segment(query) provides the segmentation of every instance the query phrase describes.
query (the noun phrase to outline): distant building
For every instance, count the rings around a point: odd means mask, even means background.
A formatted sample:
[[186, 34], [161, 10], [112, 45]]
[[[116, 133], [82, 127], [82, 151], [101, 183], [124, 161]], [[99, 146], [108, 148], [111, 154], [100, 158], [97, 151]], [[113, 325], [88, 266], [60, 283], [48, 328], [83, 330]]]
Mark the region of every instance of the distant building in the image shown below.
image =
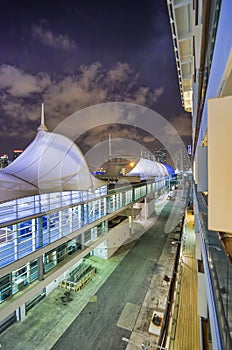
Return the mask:
[[13, 149], [12, 156], [12, 161], [16, 159], [22, 152], [23, 154], [23, 150], [19, 149], [15, 149], [14, 151]]
[[176, 154], [175, 157], [175, 167], [180, 171], [189, 171], [191, 167], [190, 158], [191, 154], [189, 152], [190, 149], [188, 145], [185, 149], [184, 147], [181, 152]]
[[155, 148], [154, 157], [155, 155], [155, 161], [165, 164], [166, 164], [166, 162], [167, 152], [165, 148]]
[[0, 169], [2, 169], [6, 167], [9, 163], [9, 159], [7, 154], [4, 154], [0, 156]]

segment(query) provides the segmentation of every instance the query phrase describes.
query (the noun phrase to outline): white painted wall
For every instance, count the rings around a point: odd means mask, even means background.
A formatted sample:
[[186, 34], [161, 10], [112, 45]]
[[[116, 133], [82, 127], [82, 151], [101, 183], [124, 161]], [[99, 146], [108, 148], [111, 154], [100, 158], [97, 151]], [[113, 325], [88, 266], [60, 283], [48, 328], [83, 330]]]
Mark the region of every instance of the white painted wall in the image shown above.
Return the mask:
[[107, 236], [107, 242], [106, 240], [107, 248], [107, 258], [109, 258], [111, 256], [117, 251], [119, 247], [123, 245], [123, 244], [130, 236], [129, 220], [127, 219], [115, 227], [110, 230]]
[[144, 204], [141, 211], [141, 216], [142, 218], [146, 218], [147, 215], [147, 218], [150, 217], [153, 212], [154, 212], [155, 208], [155, 199], [149, 200], [149, 198], [145, 204], [144, 202]]
[[232, 233], [232, 222], [231, 218], [232, 208], [232, 188], [231, 184], [232, 166], [231, 159], [232, 139], [231, 135], [232, 125], [231, 113], [232, 107], [232, 96], [227, 96], [227, 97], [212, 99], [208, 100], [208, 228], [212, 230]]

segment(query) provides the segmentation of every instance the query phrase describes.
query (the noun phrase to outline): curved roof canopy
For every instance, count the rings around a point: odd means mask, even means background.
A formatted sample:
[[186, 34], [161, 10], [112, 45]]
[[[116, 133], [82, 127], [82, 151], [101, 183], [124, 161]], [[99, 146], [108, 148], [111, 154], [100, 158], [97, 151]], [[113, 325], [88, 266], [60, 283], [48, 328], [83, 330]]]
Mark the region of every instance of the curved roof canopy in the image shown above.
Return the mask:
[[167, 164], [163, 164], [163, 167], [164, 165], [167, 170], [169, 174], [170, 175], [175, 176], [175, 171], [173, 167]]
[[140, 176], [140, 179], [143, 180], [153, 177], [160, 177], [162, 176], [169, 175], [167, 168], [162, 164], [155, 161], [152, 161], [141, 157], [135, 166], [127, 175], [128, 176]]
[[36, 137], [20, 156], [0, 172], [0, 201], [4, 201], [36, 194], [62, 191], [69, 190], [92, 190], [105, 184], [104, 182], [97, 179], [91, 175], [84, 157], [82, 153], [75, 143], [66, 137], [59, 134], [48, 132], [42, 117], [41, 124], [39, 128]]

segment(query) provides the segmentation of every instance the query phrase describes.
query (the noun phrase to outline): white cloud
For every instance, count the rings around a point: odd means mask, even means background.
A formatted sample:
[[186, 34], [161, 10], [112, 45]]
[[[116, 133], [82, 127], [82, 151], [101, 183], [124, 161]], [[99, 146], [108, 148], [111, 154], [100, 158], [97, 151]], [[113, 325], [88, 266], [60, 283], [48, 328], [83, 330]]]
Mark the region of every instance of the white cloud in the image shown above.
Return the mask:
[[0, 68], [0, 89], [8, 92], [11, 96], [20, 97], [26, 97], [34, 93], [42, 93], [50, 83], [50, 77], [45, 73], [39, 73], [35, 75], [32, 75], [21, 70], [13, 66], [7, 65], [2, 65]]
[[109, 81], [114, 82], [118, 82], [127, 81], [131, 74], [135, 74], [134, 73], [133, 71], [127, 63], [117, 62], [117, 64], [109, 70], [107, 74], [108, 78]]
[[139, 85], [138, 74], [132, 70], [130, 66], [126, 63], [119, 63], [107, 70], [98, 62], [91, 65], [82, 65], [76, 74], [69, 74], [53, 78], [47, 74], [42, 72], [33, 75], [16, 67], [8, 65], [0, 66], [0, 111], [6, 121], [6, 131], [9, 124], [14, 120], [20, 121], [24, 123], [23, 127], [25, 130], [27, 121], [31, 129], [30, 121], [38, 120], [39, 125], [41, 101], [45, 101], [45, 113], [48, 125], [51, 129], [56, 127], [61, 121], [73, 113], [86, 107], [105, 102], [129, 102], [142, 105], [149, 107], [156, 102], [159, 97], [163, 92], [162, 88], [154, 91], [148, 87]]
[[79, 71], [76, 75], [69, 75], [58, 81], [54, 81], [46, 90], [44, 97], [46, 103], [52, 111], [53, 118], [59, 118], [63, 114], [64, 117], [86, 107], [104, 102], [124, 101], [142, 105], [151, 106], [162, 95], [163, 87], [154, 91], [148, 87], [138, 86], [138, 75], [132, 70], [128, 64], [124, 64], [118, 63], [107, 71], [103, 67], [99, 62], [97, 62], [91, 65], [81, 65]]
[[53, 34], [51, 30], [45, 30], [42, 26], [34, 25], [32, 29], [32, 34], [34, 38], [40, 40], [44, 45], [57, 49], [62, 49], [66, 51], [72, 50], [77, 48], [77, 45], [75, 41], [70, 39], [67, 35], [61, 34], [56, 34], [58, 35]]
[[143, 139], [143, 142], [148, 143], [154, 142], [155, 140], [154, 136], [150, 135], [149, 136], [145, 136]]
[[173, 119], [172, 124], [177, 131], [179, 135], [183, 137], [184, 136], [190, 136], [189, 131], [190, 133], [191, 127], [192, 122], [191, 117], [189, 113], [184, 113], [179, 115], [178, 115]]

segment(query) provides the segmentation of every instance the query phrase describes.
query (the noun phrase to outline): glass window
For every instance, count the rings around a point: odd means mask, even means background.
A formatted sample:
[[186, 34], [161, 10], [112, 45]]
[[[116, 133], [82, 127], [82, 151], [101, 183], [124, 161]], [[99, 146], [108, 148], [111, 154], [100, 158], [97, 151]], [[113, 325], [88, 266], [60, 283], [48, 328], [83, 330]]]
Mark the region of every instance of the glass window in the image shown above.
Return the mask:
[[62, 192], [62, 206], [67, 206], [71, 204], [72, 204], [72, 200], [71, 193], [70, 191], [64, 191], [66, 192]]
[[132, 189], [127, 191], [126, 192], [126, 196], [125, 205], [126, 205], [132, 202], [133, 190]]
[[152, 184], [147, 184], [147, 192], [150, 193], [152, 192]]
[[12, 281], [13, 293], [11, 294], [14, 294], [23, 289], [25, 285], [26, 285], [30, 282], [28, 282], [29, 271], [27, 268], [27, 266], [22, 266], [24, 267], [21, 267], [17, 270], [12, 272]]
[[60, 229], [59, 216], [59, 212], [54, 212], [56, 213], [51, 213], [49, 219], [49, 225], [50, 239], [50, 243], [60, 238]]
[[102, 217], [106, 215], [106, 198], [102, 198], [100, 201], [100, 216], [98, 217]]
[[42, 216], [44, 217], [40, 217], [36, 219], [36, 247], [37, 249], [42, 247], [50, 243], [49, 238], [49, 216], [47, 215]]
[[99, 188], [100, 195], [103, 196], [107, 195], [107, 186], [103, 186]]
[[32, 220], [27, 220], [29, 221], [22, 222], [18, 224], [18, 238], [23, 239], [27, 237], [31, 236], [32, 232]]
[[98, 189], [95, 189], [94, 193], [94, 197], [97, 198], [101, 196], [101, 188], [96, 188]]
[[0, 237], [0, 267], [2, 267], [12, 262], [16, 259], [17, 259], [17, 255], [15, 255], [16, 236], [16, 227], [15, 225], [13, 226], [9, 226], [0, 229], [1, 234]]
[[90, 242], [91, 240], [91, 230], [89, 230], [85, 232], [84, 235], [84, 243], [86, 244]]
[[40, 205], [38, 206], [42, 208], [40, 209], [42, 212], [46, 212], [50, 210], [50, 195], [48, 194], [41, 194], [40, 196], [36, 196], [38, 197], [38, 202], [36, 199], [36, 205]]
[[58, 247], [56, 253], [56, 250], [51, 251], [45, 254], [44, 257], [44, 267], [45, 273], [47, 272], [56, 266], [59, 261], [59, 255], [58, 250], [59, 252], [62, 248], [63, 247]]
[[18, 218], [21, 218], [35, 214], [34, 213], [34, 207], [35, 205], [34, 200], [34, 196], [29, 196], [31, 197], [28, 197], [17, 199], [17, 209], [18, 213], [17, 214]]
[[67, 255], [71, 255], [78, 249], [76, 243], [76, 239], [72, 240], [67, 243]]
[[50, 196], [50, 210], [54, 209], [59, 208], [61, 207], [62, 193], [58, 192], [54, 193], [51, 193]]
[[14, 238], [13, 227], [11, 226], [6, 226], [8, 227], [0, 228], [0, 247], [7, 243], [12, 242]]
[[66, 243], [58, 247], [56, 251], [57, 251], [57, 261], [58, 263], [62, 261], [66, 258], [67, 254], [67, 248]]
[[74, 203], [78, 203], [82, 201], [83, 201], [82, 192], [80, 191], [72, 191], [72, 202]]
[[38, 279], [38, 260], [36, 259], [30, 262], [30, 282], [34, 281], [34, 280]]
[[69, 209], [66, 209], [62, 211], [62, 236], [68, 235], [70, 232], [70, 225], [71, 227], [70, 219], [71, 221], [70, 213]]
[[83, 214], [84, 222], [83, 224], [85, 225], [89, 223], [88, 219], [89, 221], [88, 209], [88, 205], [89, 204], [85, 203], [83, 205]]
[[87, 201], [88, 199], [88, 192], [84, 191], [83, 193], [82, 191], [82, 197], [83, 201]]
[[108, 205], [108, 212], [110, 213], [114, 211], [115, 211], [116, 203], [115, 205], [116, 201], [116, 195], [114, 195], [116, 194], [112, 195], [109, 197], [107, 197]]
[[94, 221], [95, 219], [95, 202], [89, 202], [88, 205], [88, 223], [90, 223]]
[[4, 301], [7, 298], [11, 296], [12, 292], [10, 274], [8, 274], [0, 278], [0, 303]]
[[40, 195], [35, 195], [34, 198], [34, 210], [35, 214], [40, 213], [42, 210], [40, 199]]
[[18, 258], [20, 258], [32, 252], [32, 220], [29, 220], [18, 224], [18, 230], [17, 234], [18, 238]]
[[86, 195], [86, 199], [90, 200], [95, 198], [96, 197], [96, 193], [94, 192], [89, 191], [85, 193], [84, 196], [85, 197]]
[[120, 192], [121, 193], [117, 193], [116, 196], [116, 209], [118, 209], [122, 207], [123, 206], [122, 197], [122, 193]]
[[4, 203], [1, 203], [0, 206], [0, 223], [8, 222], [16, 219], [16, 202], [15, 200]]
[[78, 207], [73, 207], [72, 210], [72, 230], [74, 231], [80, 228], [81, 226], [81, 206], [76, 206]]

